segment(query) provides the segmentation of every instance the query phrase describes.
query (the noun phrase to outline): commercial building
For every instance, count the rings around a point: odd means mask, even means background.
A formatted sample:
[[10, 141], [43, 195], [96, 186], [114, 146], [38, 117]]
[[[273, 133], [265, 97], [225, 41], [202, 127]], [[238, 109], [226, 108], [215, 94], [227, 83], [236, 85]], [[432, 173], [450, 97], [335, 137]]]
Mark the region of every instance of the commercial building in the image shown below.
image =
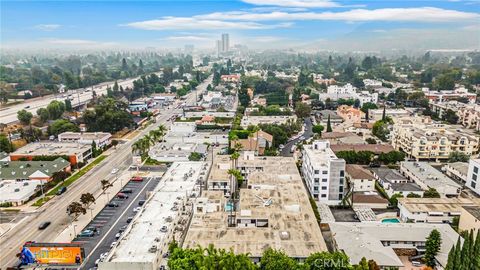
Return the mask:
[[412, 193], [422, 197], [424, 193], [423, 189], [419, 185], [412, 181], [410, 181], [402, 175], [397, 170], [391, 169], [387, 167], [377, 167], [375, 168], [370, 168], [375, 178], [378, 182], [384, 189], [389, 197], [391, 197], [395, 194], [399, 194], [405, 197]]
[[98, 148], [102, 148], [110, 145], [112, 134], [105, 132], [86, 132], [82, 133], [78, 132], [65, 132], [58, 135], [58, 142], [73, 142], [90, 145], [94, 142]]
[[354, 192], [371, 191], [375, 191], [375, 178], [372, 173], [368, 170], [359, 165], [353, 164], [346, 164], [346, 174], [347, 180], [352, 187]]
[[297, 120], [297, 117], [294, 115], [281, 115], [277, 116], [243, 116], [241, 122], [241, 126], [245, 128], [246, 128], [250, 125], [252, 125], [256, 126], [262, 124], [278, 124], [276, 125], [284, 124], [288, 122], [293, 122]]
[[99, 263], [99, 270], [105, 270], [132, 269], [130, 270], [143, 269], [159, 269], [160, 265], [165, 265], [162, 260], [163, 256], [168, 250], [168, 246], [175, 234], [176, 240], [180, 239], [179, 234], [182, 236], [187, 228], [189, 218], [192, 213], [192, 204], [193, 198], [199, 194], [200, 188], [197, 182], [201, 173], [206, 171], [207, 164], [200, 162], [175, 162], [170, 167], [152, 192], [139, 213], [135, 217], [131, 223], [129, 223], [125, 231], [117, 242], [117, 245], [112, 248], [104, 261]]
[[42, 184], [42, 181], [38, 180], [26, 180], [22, 181], [10, 180], [4, 180], [0, 182], [0, 194], [3, 194], [0, 197], [0, 203], [9, 203], [13, 206], [19, 206], [29, 201], [30, 198], [32, 197]]
[[418, 184], [425, 191], [431, 188], [433, 188], [439, 193], [442, 198], [449, 197], [456, 197], [460, 194], [461, 190], [461, 186], [451, 179], [436, 169], [426, 162], [414, 162], [406, 161], [401, 163], [400, 168], [400, 172], [408, 179]]
[[462, 207], [476, 205], [472, 200], [463, 198], [398, 198], [398, 206], [400, 213], [399, 217], [403, 222], [424, 223], [451, 223], [455, 217], [460, 217]]
[[438, 91], [428, 90], [424, 91], [425, 96], [429, 101], [434, 102], [443, 102], [451, 100], [457, 100], [460, 98], [465, 98], [467, 99], [469, 103], [474, 104], [476, 100], [476, 94], [474, 93], [469, 93], [467, 88], [461, 87], [454, 90], [444, 90]]
[[469, 163], [465, 162], [454, 162], [452, 163], [448, 163], [443, 166], [442, 169], [447, 176], [457, 181], [465, 184], [467, 180], [467, 178]]
[[468, 107], [475, 106], [473, 105], [468, 105], [464, 103], [456, 101], [457, 100], [451, 100], [453, 101], [437, 102], [429, 102], [429, 106], [432, 112], [434, 112], [440, 118], [442, 118], [447, 111], [450, 110], [455, 111], [453, 112], [457, 113], [462, 109]]
[[469, 130], [448, 125], [431, 123], [421, 123], [413, 121], [403, 122], [395, 123], [391, 135], [393, 147], [406, 153], [408, 157], [418, 160], [428, 160], [443, 161], [447, 160], [451, 152], [460, 152], [472, 156], [476, 156], [479, 152], [480, 137]]
[[77, 143], [63, 142], [48, 142], [44, 141], [42, 142], [30, 143], [23, 147], [18, 149], [14, 152], [10, 153], [10, 158], [13, 162], [24, 158], [28, 160], [39, 158], [46, 156], [52, 157], [53, 156], [63, 156], [67, 157], [71, 165], [75, 165], [80, 162], [86, 162], [92, 155], [92, 149], [91, 145]]
[[480, 205], [475, 205], [477, 206], [463, 206], [461, 210], [461, 214], [459, 222], [459, 230], [462, 231], [469, 231], [473, 230], [475, 235], [479, 233], [480, 227]]
[[391, 267], [406, 267], [399, 256], [410, 254], [416, 255], [425, 253], [425, 245], [426, 239], [434, 229], [439, 231], [442, 239], [439, 251], [435, 257], [440, 267], [445, 267], [448, 260], [448, 254], [450, 250], [455, 244], [459, 236], [449, 225], [445, 224], [397, 223], [358, 222], [338, 222], [329, 224], [334, 240], [335, 250], [342, 251], [349, 257], [351, 264], [358, 264], [363, 257], [373, 260], [382, 268]]
[[229, 38], [229, 34], [227, 33], [223, 33], [221, 36], [222, 52], [228, 52], [229, 50], [229, 44], [230, 46]]
[[245, 152], [242, 163], [243, 171], [250, 170], [245, 176], [246, 188], [239, 188], [239, 199], [235, 203], [227, 202], [221, 191], [207, 191], [202, 194], [202, 198], [197, 199], [194, 206], [194, 214], [184, 242], [183, 247], [195, 248], [199, 245], [205, 247], [212, 243], [215, 247], [228, 250], [232, 249], [235, 254], [247, 254], [257, 263], [266, 249], [273, 248], [284, 251], [288, 256], [300, 260], [304, 259], [314, 252], [327, 251], [326, 246], [295, 163], [294, 159], [290, 157], [256, 157], [251, 153]]
[[32, 180], [36, 180], [44, 182], [48, 182], [52, 180], [53, 173], [54, 174], [62, 171], [67, 172], [71, 172], [71, 167], [70, 163], [66, 160], [60, 157], [52, 161], [4, 161], [0, 162], [0, 180], [12, 180], [19, 181]]
[[345, 173], [345, 160], [337, 158], [337, 157], [330, 147], [330, 142], [322, 140], [318, 140], [309, 145], [304, 145], [303, 149], [302, 164], [302, 168], [301, 168], [306, 184], [308, 190], [313, 198], [317, 201], [324, 202], [328, 204], [337, 204], [342, 201], [346, 192]]
[[480, 172], [479, 174], [480, 168], [480, 159], [470, 159], [468, 169], [466, 184], [465, 186], [477, 194], [480, 195]]

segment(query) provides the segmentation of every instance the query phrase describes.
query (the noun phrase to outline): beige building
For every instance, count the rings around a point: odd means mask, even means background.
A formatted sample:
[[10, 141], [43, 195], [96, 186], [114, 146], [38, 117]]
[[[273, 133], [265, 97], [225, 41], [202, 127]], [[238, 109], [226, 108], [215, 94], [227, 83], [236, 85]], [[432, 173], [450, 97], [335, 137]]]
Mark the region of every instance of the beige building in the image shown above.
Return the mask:
[[375, 178], [373, 174], [368, 170], [359, 165], [353, 164], [346, 164], [346, 174], [347, 180], [352, 187], [353, 185], [354, 192], [363, 191], [375, 191]]
[[459, 224], [459, 230], [462, 231], [467, 231], [474, 230], [476, 236], [480, 228], [480, 205], [475, 205], [477, 206], [466, 206], [462, 207], [461, 212], [461, 214]]
[[459, 123], [463, 125], [464, 127], [476, 130], [476, 131], [480, 131], [480, 106], [476, 105], [472, 105], [474, 106], [467, 106], [462, 108], [457, 111], [457, 115], [459, 116]]
[[406, 153], [408, 157], [418, 160], [428, 160], [443, 161], [447, 160], [451, 152], [455, 151], [464, 153], [470, 156], [477, 156], [479, 152], [480, 137], [469, 130], [449, 125], [434, 123], [423, 123], [404, 121], [400, 121], [393, 126], [392, 137], [392, 145], [396, 150], [400, 150]]
[[342, 105], [337, 108], [337, 114], [343, 119], [345, 123], [350, 124], [356, 123], [360, 123], [364, 117], [365, 114], [362, 111], [351, 106], [343, 105]]
[[242, 172], [246, 171], [246, 166], [250, 168], [249, 174], [244, 174], [248, 183], [246, 188], [239, 188], [239, 199], [234, 203], [228, 202], [221, 191], [206, 191], [194, 204], [194, 214], [184, 242], [183, 247], [205, 247], [212, 243], [216, 248], [231, 249], [236, 253], [249, 253], [253, 261], [258, 261], [266, 249], [270, 248], [281, 249], [289, 256], [296, 259], [302, 260], [315, 252], [328, 251], [309, 201], [308, 195], [305, 189], [293, 158], [289, 157], [256, 157], [247, 153], [241, 162]]

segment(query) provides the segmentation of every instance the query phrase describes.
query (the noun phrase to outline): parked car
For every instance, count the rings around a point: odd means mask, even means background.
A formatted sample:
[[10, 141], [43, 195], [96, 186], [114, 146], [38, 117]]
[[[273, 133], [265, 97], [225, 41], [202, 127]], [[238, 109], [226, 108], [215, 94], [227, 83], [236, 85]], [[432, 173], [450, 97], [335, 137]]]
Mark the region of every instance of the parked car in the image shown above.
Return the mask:
[[167, 232], [167, 226], [162, 226], [160, 230], [160, 232]]
[[129, 180], [131, 181], [138, 182], [142, 182], [143, 180], [143, 178], [138, 176], [134, 177], [133, 177]]
[[47, 222], [43, 222], [39, 225], [38, 229], [40, 230], [43, 230], [47, 228], [51, 223], [50, 221], [45, 221]]
[[133, 213], [134, 211], [135, 213], [140, 211], [141, 209], [141, 207], [136, 207], [133, 209]]
[[56, 194], [59, 195], [60, 195], [66, 192], [67, 191], [67, 187], [60, 187]]
[[143, 206], [145, 204], [145, 200], [140, 200], [138, 203], [139, 206]]
[[126, 221], [128, 223], [130, 223], [133, 219], [133, 217], [128, 217]]
[[111, 243], [110, 248], [113, 248], [115, 245], [116, 247], [117, 241], [115, 241]]
[[117, 198], [124, 199], [128, 199], [128, 195], [127, 195], [123, 193], [118, 193], [117, 196]]
[[79, 235], [78, 233], [78, 237], [93, 237], [95, 235], [94, 231], [89, 230], [86, 230], [82, 231]]
[[87, 227], [86, 230], [93, 231], [95, 233], [99, 232], [98, 231], [98, 228], [93, 226], [89, 226], [91, 227]]
[[133, 190], [131, 189], [123, 189], [119, 192], [122, 193], [126, 193], [124, 194], [129, 193], [133, 193]]
[[118, 207], [119, 205], [118, 204], [114, 202], [111, 202], [106, 205], [108, 207]]
[[115, 237], [117, 239], [119, 239], [121, 235], [121, 233], [120, 232], [116, 234]]

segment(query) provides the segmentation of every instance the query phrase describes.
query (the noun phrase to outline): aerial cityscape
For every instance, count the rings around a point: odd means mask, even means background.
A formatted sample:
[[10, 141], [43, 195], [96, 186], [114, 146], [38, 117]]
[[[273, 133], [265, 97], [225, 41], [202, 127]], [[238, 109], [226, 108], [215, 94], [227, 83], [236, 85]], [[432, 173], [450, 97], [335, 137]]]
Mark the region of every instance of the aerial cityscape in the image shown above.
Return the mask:
[[146, 1], [116, 0], [99, 1], [85, 0], [1, 0], [0, 11], [0, 270], [17, 269], [182, 270], [480, 270], [480, 0], [401, 1], [397, 0], [150, 0]]

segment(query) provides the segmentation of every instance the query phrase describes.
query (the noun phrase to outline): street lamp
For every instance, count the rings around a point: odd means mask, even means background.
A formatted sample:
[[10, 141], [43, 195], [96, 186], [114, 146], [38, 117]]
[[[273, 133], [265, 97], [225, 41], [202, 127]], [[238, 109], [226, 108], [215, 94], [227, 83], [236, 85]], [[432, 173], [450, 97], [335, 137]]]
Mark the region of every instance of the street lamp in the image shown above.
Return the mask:
[[74, 229], [78, 226], [75, 224], [73, 224], [74, 235], [76, 238], [77, 233], [76, 235], [76, 229]]

